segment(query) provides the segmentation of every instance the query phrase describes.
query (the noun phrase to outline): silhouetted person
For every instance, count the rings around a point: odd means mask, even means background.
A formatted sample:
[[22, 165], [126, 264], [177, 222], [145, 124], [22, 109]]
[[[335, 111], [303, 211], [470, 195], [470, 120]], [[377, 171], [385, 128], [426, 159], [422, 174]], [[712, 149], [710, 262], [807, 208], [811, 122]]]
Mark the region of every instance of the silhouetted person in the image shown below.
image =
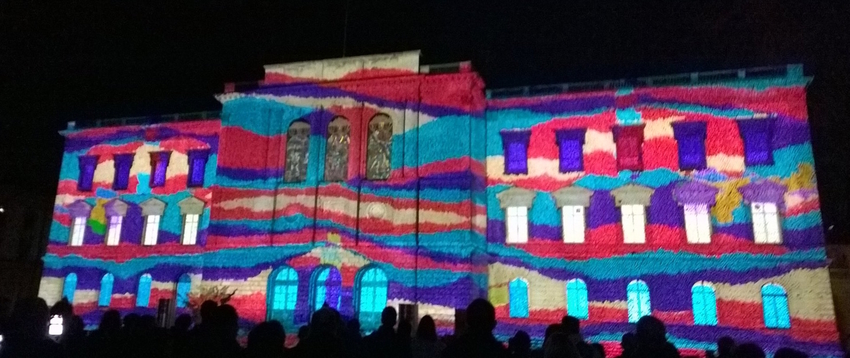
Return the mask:
[[402, 320], [398, 324], [396, 338], [396, 343], [397, 357], [402, 358], [410, 358], [411, 354], [411, 350], [412, 328], [411, 324], [407, 321]]
[[420, 320], [416, 332], [416, 336], [412, 342], [411, 351], [412, 358], [433, 358], [440, 357], [440, 355], [445, 348], [445, 344], [438, 339], [435, 322], [430, 315], [425, 315]]
[[513, 337], [509, 339], [508, 344], [508, 349], [512, 358], [526, 358], [530, 357], [531, 353], [531, 340], [529, 334], [523, 330], [519, 330]]
[[283, 358], [285, 349], [284, 345], [286, 337], [284, 327], [277, 321], [265, 321], [256, 326], [249, 332], [245, 354], [246, 358]]
[[642, 358], [681, 358], [678, 350], [670, 343], [666, 339], [666, 328], [662, 321], [652, 316], [644, 316], [638, 322], [636, 328], [637, 348], [635, 357]]
[[783, 347], [776, 351], [773, 358], [808, 358], [808, 355], [800, 351], [791, 348]]
[[735, 343], [734, 339], [728, 336], [724, 336], [717, 340], [718, 353], [717, 358], [732, 358], [732, 353], [735, 347]]
[[478, 298], [471, 302], [467, 308], [467, 332], [459, 337], [446, 348], [443, 352], [442, 357], [447, 358], [485, 358], [509, 357], [509, 354], [499, 341], [496, 340], [492, 333], [496, 325], [495, 314], [495, 310], [493, 306], [488, 300]]
[[561, 332], [555, 332], [546, 342], [543, 348], [544, 354], [544, 358], [580, 358], [581, 356], [567, 333]]
[[201, 305], [199, 310], [200, 318], [200, 322], [196, 324], [193, 330], [193, 334], [200, 334], [207, 330], [211, 323], [213, 314], [217, 308], [218, 304], [211, 300], [205, 300]]
[[299, 344], [308, 337], [309, 333], [309, 325], [304, 325], [299, 328], [297, 335], [298, 340]]
[[597, 358], [606, 358], [606, 356], [605, 349], [603, 345], [599, 343], [595, 343], [591, 344], [592, 349], [593, 347], [594, 353], [594, 357]]
[[618, 357], [623, 358], [631, 358], [635, 357], [637, 350], [638, 343], [637, 338], [634, 333], [629, 332], [624, 334], [623, 334], [620, 345], [622, 349], [622, 354]]
[[302, 340], [298, 344], [291, 352], [292, 356], [304, 358], [320, 357], [335, 358], [350, 357], [352, 353], [347, 351], [342, 338], [338, 336], [339, 329], [337, 319], [335, 313], [329, 308], [322, 308], [313, 313], [310, 322], [308, 335]]
[[584, 341], [580, 331], [580, 320], [575, 317], [567, 315], [562, 318], [561, 324], [561, 328], [567, 335], [580, 354], [582, 358], [594, 358], [594, 350], [589, 344]]
[[86, 338], [85, 325], [81, 317], [73, 315], [67, 321], [63, 321], [64, 325], [64, 329], [61, 342], [65, 348], [66, 356], [70, 358], [79, 358], [88, 357], [89, 352], [86, 343]]
[[381, 318], [381, 324], [379, 328], [364, 339], [365, 346], [370, 357], [387, 358], [398, 356], [398, 345], [394, 328], [397, 318], [397, 313], [394, 307], [387, 307], [382, 311]]
[[531, 357], [536, 358], [542, 358], [544, 354], [543, 347], [548, 339], [555, 333], [561, 330], [561, 324], [551, 324], [547, 326], [544, 332], [544, 338], [543, 345], [539, 348], [531, 350]]
[[192, 317], [188, 314], [181, 314], [175, 319], [175, 323], [169, 331], [171, 337], [172, 349], [172, 357], [182, 357], [186, 356], [189, 342], [189, 331], [192, 324]]
[[199, 330], [197, 336], [193, 336], [191, 341], [189, 350], [193, 357], [204, 358], [210, 358], [241, 357], [241, 347], [236, 340], [238, 329], [238, 316], [235, 309], [231, 306], [226, 304], [216, 307], [206, 318], [202, 318], [201, 326], [205, 327]]
[[28, 298], [20, 301], [16, 304], [9, 321], [4, 338], [2, 351], [0, 351], [0, 358], [28, 358], [32, 357], [45, 358], [64, 358], [63, 348], [57, 343], [47, 337], [47, 333], [49, 318], [49, 312], [46, 302], [40, 298]]
[[344, 340], [345, 344], [350, 350], [352, 356], [359, 357], [365, 357], [365, 348], [362, 336], [361, 335], [361, 326], [359, 320], [355, 318], [346, 321], [344, 333]]
[[740, 345], [735, 348], [733, 354], [732, 358], [765, 358], [766, 356], [764, 352], [757, 344], [753, 343], [745, 343]]
[[98, 328], [92, 332], [89, 338], [88, 346], [92, 357], [105, 358], [118, 357], [121, 353], [122, 344], [121, 319], [119, 312], [115, 310], [107, 310], [102, 316]]

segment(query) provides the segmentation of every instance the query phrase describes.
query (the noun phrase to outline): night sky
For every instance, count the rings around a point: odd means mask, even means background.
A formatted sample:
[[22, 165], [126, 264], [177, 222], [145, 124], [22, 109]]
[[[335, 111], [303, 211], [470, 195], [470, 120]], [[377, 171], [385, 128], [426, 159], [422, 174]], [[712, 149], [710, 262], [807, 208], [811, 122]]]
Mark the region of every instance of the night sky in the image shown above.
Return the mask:
[[0, 190], [22, 190], [49, 198], [55, 194], [63, 142], [58, 132], [70, 121], [221, 109], [212, 95], [221, 91], [223, 82], [258, 80], [264, 64], [421, 49], [423, 65], [471, 60], [490, 88], [610, 79], [794, 63], [803, 63], [814, 80], [809, 89], [809, 109], [825, 225], [830, 241], [850, 243], [850, 137], [848, 133], [850, 105], [850, 1], [780, 1], [592, 1], [562, 0], [551, 3], [528, 1], [399, 0], [395, 1], [357, 0], [248, 0], [240, 1], [160, 0], [146, 1], [124, 0], [0, 0]]

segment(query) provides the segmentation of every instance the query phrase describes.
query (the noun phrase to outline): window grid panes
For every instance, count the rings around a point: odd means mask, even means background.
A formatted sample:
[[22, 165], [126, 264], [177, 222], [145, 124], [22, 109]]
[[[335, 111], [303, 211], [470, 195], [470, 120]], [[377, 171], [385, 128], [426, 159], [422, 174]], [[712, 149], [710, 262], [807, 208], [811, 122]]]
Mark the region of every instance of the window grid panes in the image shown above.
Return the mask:
[[73, 222], [72, 233], [70, 243], [71, 246], [82, 246], [85, 232], [86, 221], [86, 217], [75, 217]]
[[117, 246], [120, 241], [120, 236], [122, 228], [123, 216], [114, 215], [110, 217], [108, 230], [107, 235], [107, 240], [106, 242], [107, 246]]
[[199, 225], [199, 219], [200, 215], [196, 214], [185, 214], [184, 219], [182, 241], [183, 245], [195, 245], [197, 238], [197, 233]]
[[335, 268], [325, 267], [317, 274], [314, 284], [314, 296], [313, 309], [318, 310], [326, 303], [333, 308], [339, 309], [341, 302], [341, 297], [340, 293], [341, 288], [341, 284], [339, 271]]
[[111, 301], [114, 279], [112, 274], [107, 273], [102, 277], [98, 300], [98, 306], [103, 307], [107, 307], [110, 305]]
[[636, 280], [629, 283], [627, 287], [627, 297], [628, 319], [630, 323], [636, 323], [640, 318], [651, 314], [650, 297], [648, 287], [644, 281]]
[[697, 244], [705, 244], [710, 243], [711, 237], [711, 223], [710, 212], [707, 204], [686, 204], [684, 207], [686, 235], [688, 243]]
[[296, 306], [298, 291], [298, 276], [295, 270], [287, 267], [280, 270], [273, 279], [272, 286], [271, 312], [270, 319], [277, 320], [285, 325], [290, 325], [293, 320], [293, 316]]
[[716, 307], [716, 295], [714, 289], [709, 283], [703, 282], [699, 282], [692, 287], [692, 305], [695, 325], [703, 325], [716, 326], [718, 322]]
[[567, 314], [580, 319], [588, 319], [589, 317], [588, 296], [587, 287], [584, 281], [579, 279], [572, 279], [567, 282], [566, 293], [567, 297]]
[[383, 114], [378, 114], [369, 123], [368, 130], [366, 168], [366, 177], [370, 180], [385, 180], [389, 178], [391, 171], [391, 157], [393, 130], [393, 124], [391, 118]]
[[139, 282], [136, 300], [136, 307], [148, 307], [149, 305], [151, 290], [152, 283], [152, 279], [149, 273], [141, 276]]
[[584, 207], [576, 205], [562, 206], [562, 227], [563, 243], [583, 243], [585, 238], [585, 222]]
[[528, 286], [524, 279], [517, 278], [509, 283], [509, 313], [511, 318], [528, 318], [529, 314], [529, 307]]
[[762, 296], [765, 326], [768, 328], [779, 329], [789, 329], [791, 325], [787, 294], [784, 288], [776, 284], [768, 284], [762, 287]]
[[622, 226], [625, 243], [645, 243], [645, 209], [643, 205], [633, 204], [621, 205], [622, 222]]
[[527, 214], [528, 208], [524, 207], [508, 207], [506, 211], [506, 222], [507, 234], [506, 243], [524, 243], [528, 242], [528, 219]]
[[751, 211], [753, 224], [754, 242], [758, 244], [781, 244], [781, 234], [779, 216], [776, 203], [751, 203]]
[[375, 268], [371, 268], [362, 274], [360, 281], [359, 312], [359, 316], [361, 324], [364, 330], [370, 331], [378, 328], [382, 311], [387, 305], [388, 286], [387, 278], [382, 270]]
[[149, 246], [156, 245], [158, 237], [160, 219], [160, 215], [148, 215], [145, 219], [144, 235], [143, 244]]

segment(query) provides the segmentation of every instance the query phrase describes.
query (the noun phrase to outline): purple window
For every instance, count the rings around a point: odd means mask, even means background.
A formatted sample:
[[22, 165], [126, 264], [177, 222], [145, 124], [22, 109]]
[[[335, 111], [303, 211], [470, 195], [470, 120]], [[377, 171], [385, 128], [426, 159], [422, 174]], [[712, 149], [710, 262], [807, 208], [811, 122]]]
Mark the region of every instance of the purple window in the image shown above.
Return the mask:
[[503, 131], [501, 133], [503, 144], [505, 163], [505, 174], [527, 174], [527, 153], [530, 136], [530, 131]]
[[113, 182], [113, 189], [118, 190], [127, 190], [128, 185], [129, 176], [135, 154], [116, 154], [113, 158], [114, 160], [115, 174]]
[[556, 131], [556, 140], [559, 147], [559, 166], [560, 172], [564, 173], [583, 170], [583, 146], [585, 138], [585, 133], [586, 129], [566, 129]]
[[150, 181], [151, 179], [150, 186], [153, 187], [161, 187], [165, 185], [166, 179], [166, 173], [170, 158], [170, 152], [151, 152], [151, 172], [152, 170]]
[[702, 169], [706, 168], [705, 142], [706, 134], [706, 124], [703, 122], [677, 122], [672, 124], [675, 138], [678, 144], [679, 158], [679, 168], [685, 170]]
[[748, 120], [741, 120], [737, 121], [740, 134], [743, 140], [745, 155], [745, 164], [750, 165], [770, 165], [774, 163], [771, 143], [773, 132], [773, 119], [750, 119]]
[[187, 186], [194, 187], [199, 187], [204, 185], [204, 179], [205, 169], [209, 154], [209, 150], [194, 150], [188, 152], [189, 172]]
[[93, 177], [97, 164], [98, 156], [79, 156], [79, 168], [80, 172], [77, 184], [79, 191], [88, 191], [92, 190], [93, 182]]

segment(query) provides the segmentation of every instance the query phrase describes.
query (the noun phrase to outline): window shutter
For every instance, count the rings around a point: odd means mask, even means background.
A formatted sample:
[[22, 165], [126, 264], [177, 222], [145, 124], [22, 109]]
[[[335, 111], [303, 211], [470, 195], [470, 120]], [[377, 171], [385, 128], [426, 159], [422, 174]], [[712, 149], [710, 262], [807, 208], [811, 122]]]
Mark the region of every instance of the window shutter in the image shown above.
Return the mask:
[[204, 180], [205, 169], [209, 154], [209, 151], [205, 150], [200, 150], [196, 151], [188, 151], [189, 171], [187, 186], [194, 187], [203, 186]]
[[93, 184], [93, 177], [97, 164], [98, 156], [80, 156], [79, 159], [79, 168], [80, 172], [78, 180], [78, 191], [88, 191], [92, 190]]
[[583, 146], [585, 138], [585, 129], [573, 129], [569, 130], [560, 130], [556, 131], [556, 140], [559, 147], [559, 166], [560, 172], [564, 173], [583, 170]]
[[505, 166], [505, 174], [527, 174], [527, 155], [530, 136], [530, 131], [505, 131], [501, 133], [503, 143]]
[[737, 121], [740, 134], [744, 144], [745, 156], [745, 165], [771, 165], [774, 163], [771, 143], [773, 132], [773, 119], [751, 119]]
[[118, 190], [126, 190], [128, 186], [129, 177], [134, 157], [134, 154], [116, 154], [113, 158], [114, 160], [115, 174], [113, 182], [113, 189]]
[[642, 155], [643, 133], [644, 125], [615, 127], [614, 132], [616, 140], [617, 159], [619, 170], [643, 170]]
[[679, 122], [673, 123], [674, 135], [678, 145], [680, 169], [690, 170], [706, 168], [705, 142], [706, 134], [706, 124], [703, 122]]
[[151, 155], [151, 187], [161, 187], [165, 185], [166, 179], [166, 173], [170, 158], [170, 152], [152, 152]]

